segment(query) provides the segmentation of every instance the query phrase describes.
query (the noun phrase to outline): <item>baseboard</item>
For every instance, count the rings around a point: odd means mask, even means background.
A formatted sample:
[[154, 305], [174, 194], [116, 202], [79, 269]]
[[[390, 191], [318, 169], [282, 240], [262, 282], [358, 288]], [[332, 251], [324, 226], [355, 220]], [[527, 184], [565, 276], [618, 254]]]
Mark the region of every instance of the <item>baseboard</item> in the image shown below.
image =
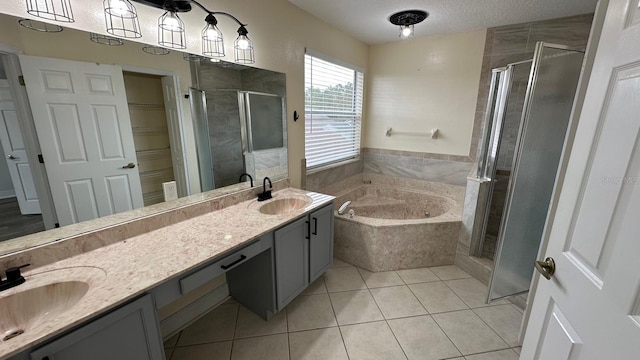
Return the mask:
[[15, 191], [13, 190], [4, 190], [0, 191], [0, 199], [10, 198], [12, 197], [16, 197]]
[[170, 316], [160, 321], [161, 332], [165, 340], [176, 334], [186, 327], [199, 319], [224, 302], [229, 298], [229, 292], [226, 282], [224, 284], [207, 293], [193, 302], [183, 308]]

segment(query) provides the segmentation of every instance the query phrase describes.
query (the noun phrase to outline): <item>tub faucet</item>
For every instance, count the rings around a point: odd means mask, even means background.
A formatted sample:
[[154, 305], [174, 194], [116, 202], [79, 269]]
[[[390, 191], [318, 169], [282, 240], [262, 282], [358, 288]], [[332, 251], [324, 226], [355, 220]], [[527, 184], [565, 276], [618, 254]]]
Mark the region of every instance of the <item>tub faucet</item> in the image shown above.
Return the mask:
[[253, 185], [253, 179], [251, 175], [247, 173], [242, 173], [240, 176], [238, 181], [241, 183], [244, 176], [248, 177], [250, 181], [250, 186], [252, 189]]
[[347, 201], [341, 205], [338, 211], [339, 216], [340, 215], [343, 215], [347, 208], [351, 203], [351, 201]]
[[[258, 195], [258, 201], [264, 201], [272, 198], [271, 192], [272, 188], [272, 184], [271, 180], [267, 177], [266, 176], [263, 180], [263, 192], [259, 194]], [[266, 184], [267, 180], [269, 183], [269, 190], [266, 189]]]

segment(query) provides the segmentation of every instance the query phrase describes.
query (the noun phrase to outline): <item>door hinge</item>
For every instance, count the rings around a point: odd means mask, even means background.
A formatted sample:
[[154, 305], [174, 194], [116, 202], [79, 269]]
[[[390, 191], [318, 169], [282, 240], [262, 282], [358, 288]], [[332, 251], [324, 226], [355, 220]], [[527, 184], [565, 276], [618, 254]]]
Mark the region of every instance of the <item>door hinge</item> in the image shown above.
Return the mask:
[[42, 155], [43, 154], [38, 154], [38, 159], [39, 163], [40, 163], [44, 164], [44, 159]]
[[25, 83], [24, 76], [20, 75], [18, 77], [19, 84], [23, 86], [25, 86]]

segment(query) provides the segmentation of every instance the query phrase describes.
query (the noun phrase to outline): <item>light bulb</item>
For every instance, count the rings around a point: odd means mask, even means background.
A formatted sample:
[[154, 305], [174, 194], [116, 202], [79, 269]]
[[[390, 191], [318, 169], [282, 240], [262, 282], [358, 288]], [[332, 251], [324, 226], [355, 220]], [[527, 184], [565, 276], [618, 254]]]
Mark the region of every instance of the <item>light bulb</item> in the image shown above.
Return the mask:
[[206, 31], [206, 35], [210, 41], [211, 40], [212, 40], [218, 37], [219, 37], [218, 31], [216, 30], [214, 26], [210, 25], [209, 25]]
[[180, 28], [180, 24], [174, 13], [170, 13], [170, 15], [164, 19], [163, 23], [163, 27], [168, 30], [173, 31], [179, 30]]
[[112, 0], [111, 5], [111, 11], [112, 11], [114, 15], [118, 15], [120, 16], [126, 14], [129, 10], [126, 4], [123, 0]]
[[401, 36], [406, 38], [407, 37], [411, 36], [413, 32], [411, 26], [402, 26], [401, 35]]
[[249, 48], [249, 42], [246, 38], [242, 37], [244, 38], [240, 38], [237, 43], [239, 49], [245, 50]]

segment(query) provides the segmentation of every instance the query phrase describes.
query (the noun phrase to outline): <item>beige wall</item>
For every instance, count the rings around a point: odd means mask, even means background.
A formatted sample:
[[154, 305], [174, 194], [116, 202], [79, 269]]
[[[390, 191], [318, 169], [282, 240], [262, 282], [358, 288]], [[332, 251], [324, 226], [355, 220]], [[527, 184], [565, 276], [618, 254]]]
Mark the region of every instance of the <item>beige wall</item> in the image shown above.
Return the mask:
[[[370, 50], [367, 83], [367, 115], [364, 131], [363, 143], [364, 147], [465, 156], [469, 154], [486, 31], [474, 32], [416, 38], [408, 40], [372, 46]], [[386, 127], [392, 127], [394, 131], [405, 132], [428, 132], [433, 128], [438, 128], [441, 133], [436, 141], [427, 136], [405, 136], [401, 135], [385, 137]]]
[[[305, 47], [309, 47], [328, 55], [367, 68], [368, 46], [301, 10], [285, 0], [203, 0], [202, 3], [210, 9], [229, 12], [248, 24], [249, 36], [255, 43], [256, 67], [285, 73], [287, 77], [287, 100], [289, 171], [292, 185], [297, 186], [301, 183], [301, 161], [304, 157], [304, 115], [295, 123], [292, 116], [294, 109], [303, 114], [304, 108], [304, 55]], [[101, 1], [82, 2], [78, 1], [72, 3], [76, 22], [64, 25], [92, 32], [105, 33], [104, 16]], [[157, 40], [157, 18], [163, 13], [159, 10], [136, 4], [144, 37], [140, 39], [143, 43], [154, 44]], [[204, 13], [197, 9], [181, 16], [186, 25], [188, 36], [188, 52], [200, 53], [200, 43], [199, 34], [204, 25]], [[219, 25], [225, 37], [227, 58], [224, 60], [233, 61], [233, 41], [236, 35], [237, 26], [230, 19], [219, 17]], [[26, 15], [24, 2], [16, 1], [4, 4], [0, 12], [22, 17]], [[51, 44], [62, 51], [73, 49], [73, 44]]]

